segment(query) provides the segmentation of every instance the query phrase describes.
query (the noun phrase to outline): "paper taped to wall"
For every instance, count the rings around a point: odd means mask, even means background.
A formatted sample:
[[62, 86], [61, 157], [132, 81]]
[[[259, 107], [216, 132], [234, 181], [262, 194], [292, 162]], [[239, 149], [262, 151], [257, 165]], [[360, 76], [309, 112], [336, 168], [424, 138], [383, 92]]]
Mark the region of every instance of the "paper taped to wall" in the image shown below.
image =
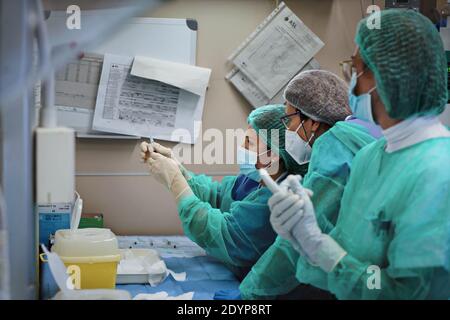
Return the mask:
[[299, 71], [303, 69], [320, 50], [325, 44], [282, 2], [236, 50], [228, 59], [240, 70], [227, 77], [237, 88], [243, 90], [242, 92], [253, 106], [258, 106], [264, 101], [273, 99]]
[[[254, 83], [239, 70], [239, 68], [235, 67], [230, 72], [226, 77], [246, 99], [251, 105], [255, 108], [269, 104], [280, 104], [284, 103], [283, 93], [286, 86], [285, 86], [271, 99], [264, 94]], [[310, 70], [315, 70], [320, 69], [320, 65], [317, 60], [313, 59], [299, 72]]]
[[211, 73], [211, 69], [204, 68], [178, 63], [140, 56], [136, 56], [134, 59], [131, 71], [131, 75], [137, 76], [143, 78], [159, 81], [179, 88], [193, 93], [199, 96], [205, 95]]
[[[155, 80], [135, 76], [131, 74], [133, 57], [120, 56], [111, 54], [105, 54], [98, 92], [92, 129], [107, 132], [118, 133], [193, 144], [198, 136], [197, 128], [200, 124], [203, 109], [204, 97], [172, 85]], [[180, 132], [174, 133], [179, 128]]]
[[246, 99], [254, 108], [265, 105], [270, 101], [270, 98], [265, 95], [259, 87], [252, 82], [245, 74], [241, 72], [239, 68], [235, 67], [226, 75], [226, 79], [231, 82], [234, 86]]
[[67, 63], [65, 67], [56, 72], [55, 79], [55, 104], [60, 110], [69, 109], [72, 111], [93, 113], [96, 101], [98, 87], [102, 66], [103, 56], [98, 54], [86, 53], [82, 59]]

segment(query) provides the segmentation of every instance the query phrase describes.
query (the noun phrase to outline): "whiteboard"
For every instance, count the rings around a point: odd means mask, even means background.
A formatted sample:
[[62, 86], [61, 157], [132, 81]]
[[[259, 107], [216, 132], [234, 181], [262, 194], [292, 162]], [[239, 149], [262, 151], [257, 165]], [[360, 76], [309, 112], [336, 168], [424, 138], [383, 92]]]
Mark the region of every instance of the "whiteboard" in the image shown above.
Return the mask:
[[[197, 21], [192, 19], [139, 18], [133, 18], [122, 27], [119, 31], [108, 37], [100, 45], [89, 47], [85, 51], [100, 54], [110, 53], [128, 56], [142, 55], [164, 60], [193, 65], [196, 65]], [[52, 47], [67, 43], [71, 39], [84, 36], [80, 32], [86, 32], [97, 23], [101, 23], [106, 18], [97, 10], [95, 11], [84, 11], [82, 17], [82, 29], [77, 36], [78, 30], [71, 30], [66, 28], [67, 13], [60, 11], [52, 11], [47, 20], [49, 36]], [[75, 128], [78, 137], [93, 138], [125, 138], [128, 136], [115, 135], [91, 130], [93, 113], [78, 112], [69, 108], [58, 108], [58, 125]], [[100, 39], [103, 35], [99, 35], [99, 43], [102, 39]]]

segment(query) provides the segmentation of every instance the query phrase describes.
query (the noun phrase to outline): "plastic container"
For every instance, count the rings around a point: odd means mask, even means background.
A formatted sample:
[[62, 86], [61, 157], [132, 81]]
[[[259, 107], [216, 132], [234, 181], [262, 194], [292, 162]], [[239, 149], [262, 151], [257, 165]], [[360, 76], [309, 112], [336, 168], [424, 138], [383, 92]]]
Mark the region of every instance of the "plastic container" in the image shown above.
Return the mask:
[[147, 284], [156, 285], [162, 282], [165, 278], [167, 274], [167, 268], [165, 264], [161, 259], [157, 251], [150, 249], [139, 249], [133, 248], [131, 249], [120, 249], [121, 259], [118, 268], [116, 283], [119, 284]]
[[80, 270], [80, 289], [110, 289], [115, 288], [117, 270], [117, 266], [121, 257], [116, 236], [108, 229], [87, 228], [89, 229], [65, 230], [58, 230], [55, 235], [55, 240], [52, 251], [58, 254], [61, 259], [67, 267], [74, 265], [78, 266]]

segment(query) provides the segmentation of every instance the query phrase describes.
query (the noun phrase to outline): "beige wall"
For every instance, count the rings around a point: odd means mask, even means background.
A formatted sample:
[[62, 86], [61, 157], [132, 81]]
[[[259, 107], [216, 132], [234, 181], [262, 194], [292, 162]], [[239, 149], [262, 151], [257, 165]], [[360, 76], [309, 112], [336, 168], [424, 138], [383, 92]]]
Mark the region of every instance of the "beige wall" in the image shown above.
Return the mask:
[[[96, 140], [79, 140], [76, 148], [77, 190], [84, 199], [84, 212], [100, 212], [104, 214], [106, 226], [118, 234], [178, 234], [182, 233], [174, 202], [171, 195], [150, 177], [146, 175], [146, 167], [138, 162], [138, 141]], [[226, 63], [227, 57], [255, 28], [274, 8], [276, 1], [268, 0], [178, 0], [167, 3], [157, 10], [143, 16], [174, 18], [196, 18], [199, 24], [197, 54], [197, 65], [213, 69], [203, 116], [203, 129], [216, 128], [221, 130], [246, 127], [246, 116], [252, 109], [241, 96], [224, 78], [230, 67]], [[360, 0], [287, 0], [287, 4], [326, 44], [317, 57], [323, 68], [339, 74], [339, 61], [349, 58], [354, 48], [353, 41], [356, 24], [361, 17]], [[219, 176], [228, 173], [237, 172], [234, 166], [217, 165], [188, 167], [197, 172], [203, 172]], [[366, 6], [372, 1], [363, 1]]]

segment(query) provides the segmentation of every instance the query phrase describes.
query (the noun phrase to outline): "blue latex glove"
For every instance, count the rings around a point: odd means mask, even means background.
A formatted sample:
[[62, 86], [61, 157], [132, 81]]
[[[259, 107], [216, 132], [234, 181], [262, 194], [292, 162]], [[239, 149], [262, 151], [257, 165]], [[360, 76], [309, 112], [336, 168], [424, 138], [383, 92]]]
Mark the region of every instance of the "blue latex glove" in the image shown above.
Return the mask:
[[216, 292], [214, 296], [214, 300], [242, 300], [241, 294], [239, 290], [220, 290]]
[[268, 202], [271, 212], [270, 220], [275, 231], [282, 237], [290, 241], [294, 248], [298, 251], [314, 265], [321, 267], [324, 271], [330, 272], [347, 253], [331, 237], [321, 231], [317, 223], [315, 212], [311, 199], [312, 193], [310, 190], [303, 188], [300, 182], [300, 177], [291, 175], [280, 185], [282, 190], [276, 193], [270, 198]]

